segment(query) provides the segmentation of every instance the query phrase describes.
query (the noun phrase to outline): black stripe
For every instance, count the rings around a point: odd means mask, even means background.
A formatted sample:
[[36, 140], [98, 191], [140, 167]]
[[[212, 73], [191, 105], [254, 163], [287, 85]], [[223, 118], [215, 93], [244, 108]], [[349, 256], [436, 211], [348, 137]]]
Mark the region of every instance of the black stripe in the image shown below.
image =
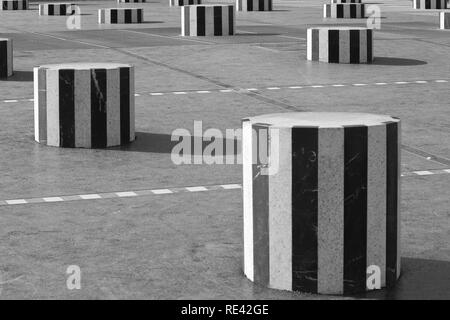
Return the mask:
[[59, 8], [60, 10], [60, 15], [66, 15], [67, 13], [67, 9], [65, 4], [61, 4]]
[[7, 41], [0, 41], [0, 78], [6, 78], [8, 73], [8, 46]]
[[217, 36], [221, 36], [222, 34], [222, 7], [220, 6], [215, 6], [214, 8], [213, 6], [213, 11], [214, 29], [214, 35]]
[[339, 30], [330, 30], [329, 29], [328, 34], [329, 39], [328, 40], [329, 44], [328, 51], [328, 61], [331, 63], [339, 63]]
[[366, 268], [367, 246], [367, 162], [368, 161], [367, 150], [368, 129], [364, 126], [348, 127], [344, 128], [344, 161], [345, 165], [344, 174], [344, 293], [348, 294], [365, 291], [366, 285]]
[[357, 16], [357, 6], [354, 4], [349, 4], [350, 8], [350, 18], [356, 18]]
[[365, 18], [366, 14], [365, 13], [365, 4], [361, 4], [360, 6], [361, 10], [361, 18]]
[[228, 9], [228, 17], [229, 31], [229, 35], [233, 35], [234, 33], [234, 27], [233, 29], [234, 23], [234, 6], [229, 6]]
[[254, 253], [254, 282], [266, 286], [269, 282], [269, 231], [268, 222], [269, 214], [268, 179], [270, 177], [266, 174], [261, 174], [261, 168], [267, 164], [268, 137], [267, 139], [268, 129], [266, 126], [254, 125], [253, 128], [256, 132], [257, 146], [257, 158], [255, 162], [252, 166], [253, 180], [253, 231]]
[[125, 11], [124, 9], [124, 17], [125, 23], [130, 24], [128, 23], [132, 23], [132, 13], [130, 9], [126, 9]]
[[268, 0], [269, 7], [269, 11], [272, 11], [273, 9], [273, 5], [272, 0]]
[[18, 6], [19, 2], [17, 1], [13, 1], [13, 10], [18, 10]]
[[[110, 23], [117, 23], [118, 19], [117, 20], [118, 12], [117, 10], [110, 10], [110, 16], [111, 20]], [[105, 20], [106, 18], [106, 11], [105, 13]]]
[[107, 74], [106, 69], [93, 69], [91, 72], [91, 144], [93, 148], [102, 148], [106, 147], [107, 143], [107, 123], [106, 108], [107, 86]]
[[204, 36], [205, 34], [205, 7], [197, 7], [197, 35], [200, 36]]
[[373, 58], [372, 38], [373, 31], [371, 30], [373, 29], [368, 29], [367, 32], [367, 40], [366, 38], [367, 44], [367, 62], [370, 63], [372, 62]]
[[130, 68], [120, 68], [120, 128], [121, 144], [124, 144], [130, 142]]
[[143, 17], [143, 9], [138, 9], [137, 16], [137, 21], [138, 23], [142, 23]]
[[258, 11], [264, 11], [264, 1], [266, 0], [259, 0], [258, 3]]
[[350, 63], [359, 63], [360, 61], [360, 31], [358, 30], [350, 30]]
[[436, 9], [441, 9], [441, 4], [440, 0], [436, 0]]
[[398, 205], [398, 127], [397, 122], [388, 123], [386, 128], [387, 132], [386, 150], [387, 154], [387, 161], [386, 202], [386, 224], [386, 286], [390, 287], [393, 286], [396, 280], [397, 270], [397, 230], [399, 221], [397, 221]]
[[48, 15], [54, 15], [54, 6], [53, 4], [49, 4], [48, 7]]
[[318, 148], [318, 128], [293, 128], [292, 131], [292, 288], [299, 291], [317, 293], [318, 253], [317, 235], [318, 219]]
[[8, 2], [3, 2], [2, 5], [2, 9], [4, 10], [8, 10]]
[[75, 148], [75, 99], [74, 70], [59, 70], [59, 117], [60, 139], [60, 146], [63, 147]]
[[426, 0], [425, 3], [425, 9], [430, 9], [431, 7], [431, 0]]
[[[253, 0], [247, 0], [247, 11], [253, 11]], [[244, 1], [246, 0], [242, 0]]]
[[337, 12], [337, 18], [343, 18], [344, 16], [344, 9], [343, 5], [339, 4], [337, 6], [336, 4]]

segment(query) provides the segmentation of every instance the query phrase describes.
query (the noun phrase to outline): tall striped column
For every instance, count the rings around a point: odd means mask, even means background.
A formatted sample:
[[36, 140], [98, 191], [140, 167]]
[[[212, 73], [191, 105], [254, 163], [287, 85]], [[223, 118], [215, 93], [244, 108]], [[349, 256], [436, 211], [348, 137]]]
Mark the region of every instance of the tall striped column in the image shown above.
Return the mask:
[[75, 148], [101, 148], [126, 144], [135, 139], [134, 92], [134, 67], [126, 64], [98, 63], [71, 63], [65, 64], [46, 65], [34, 68], [34, 99], [35, 141], [51, 146]]
[[194, 5], [202, 4], [202, 0], [169, 0], [169, 5], [170, 7], [177, 6]]
[[120, 24], [143, 23], [143, 8], [107, 8], [103, 9], [98, 9], [98, 24]]
[[330, 4], [324, 4], [324, 18], [337, 18], [354, 19], [358, 19], [365, 18], [365, 5], [360, 3], [332, 3]]
[[413, 0], [413, 8], [416, 9], [447, 9], [447, 0]]
[[28, 0], [0, 0], [1, 2], [0, 10], [28, 10], [29, 5], [28, 4]]
[[13, 40], [11, 39], [4, 38], [0, 38], [0, 78], [5, 78], [9, 77], [13, 75]]
[[440, 29], [450, 29], [450, 12], [440, 12]]
[[305, 112], [263, 115], [243, 120], [243, 179], [244, 273], [251, 281], [270, 288], [324, 294], [352, 294], [365, 291], [373, 269], [377, 267], [381, 287], [393, 286], [400, 274], [400, 120], [389, 116], [354, 113], [314, 113]]
[[220, 36], [235, 35], [235, 19], [234, 4], [205, 4], [203, 5], [195, 5], [183, 6], [181, 12], [181, 22], [182, 36]]
[[273, 5], [272, 0], [236, 0], [236, 5], [237, 11], [272, 11], [273, 9]]
[[313, 61], [319, 61], [331, 63], [350, 63], [354, 64], [371, 63], [373, 60], [373, 29], [354, 27], [318, 27], [307, 29], [307, 59]]
[[331, 0], [330, 3], [334, 3], [338, 4], [342, 3], [343, 4], [348, 3], [346, 4], [351, 3], [362, 3], [362, 0]]
[[74, 15], [75, 13], [74, 4], [70, 3], [47, 3], [45, 4], [39, 4], [39, 15], [42, 16], [59, 16]]

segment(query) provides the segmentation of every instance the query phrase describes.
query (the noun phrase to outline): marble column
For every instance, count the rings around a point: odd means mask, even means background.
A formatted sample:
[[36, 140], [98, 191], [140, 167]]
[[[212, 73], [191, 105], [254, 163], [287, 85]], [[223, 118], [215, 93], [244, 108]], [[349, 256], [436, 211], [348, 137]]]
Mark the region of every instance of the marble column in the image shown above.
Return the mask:
[[134, 67], [126, 64], [100, 63], [68, 63], [70, 64], [47, 65], [34, 68], [34, 102], [35, 124], [35, 140], [40, 143], [58, 147], [85, 148], [102, 148], [127, 144], [135, 139], [134, 122]]
[[144, 3], [147, 1], [145, 0], [117, 0], [117, 3]]
[[139, 23], [143, 23], [143, 8], [107, 8], [103, 9], [98, 9], [98, 24], [124, 24]]
[[440, 12], [440, 29], [450, 29], [450, 12]]
[[28, 0], [0, 0], [1, 2], [0, 10], [28, 10], [28, 5], [29, 7]]
[[11, 39], [4, 38], [0, 38], [0, 78], [5, 78], [9, 77], [13, 75], [13, 40]]
[[169, 5], [170, 7], [177, 6], [194, 5], [202, 4], [202, 0], [169, 0]]
[[324, 4], [323, 10], [323, 14], [324, 18], [334, 18], [355, 19], [361, 19], [365, 18], [365, 5], [360, 3], [332, 3], [330, 4]]
[[224, 4], [206, 4], [204, 5], [195, 5], [183, 6], [181, 12], [181, 36], [226, 36], [235, 34], [235, 14], [234, 5]]
[[72, 3], [47, 3], [45, 4], [39, 4], [39, 15], [42, 16], [62, 16], [71, 15], [75, 14], [75, 9], [73, 8], [74, 4]]
[[362, 3], [362, 0], [330, 0], [330, 3], [343, 4], [348, 3], [346, 4], [351, 3]]
[[447, 9], [447, 0], [413, 0], [413, 8], [416, 9]]
[[273, 1], [271, 0], [236, 0], [236, 7], [237, 11], [272, 11], [273, 9]]
[[354, 64], [371, 63], [373, 60], [373, 29], [358, 27], [317, 27], [307, 29], [307, 59], [313, 61], [318, 61], [330, 63], [349, 63]]
[[400, 274], [400, 120], [389, 116], [358, 113], [321, 113], [303, 112], [264, 115], [243, 119], [243, 180], [244, 272], [248, 279], [258, 284], [276, 289], [325, 294], [352, 294], [367, 291], [368, 272], [375, 266], [380, 270], [380, 287], [393, 286]]

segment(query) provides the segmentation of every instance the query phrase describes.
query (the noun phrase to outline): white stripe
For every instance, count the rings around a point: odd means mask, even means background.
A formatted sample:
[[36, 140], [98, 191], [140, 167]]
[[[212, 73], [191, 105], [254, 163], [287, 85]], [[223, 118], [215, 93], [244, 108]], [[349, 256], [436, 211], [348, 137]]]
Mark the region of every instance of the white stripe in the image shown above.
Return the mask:
[[20, 204], [25, 204], [28, 202], [24, 199], [18, 199], [14, 200], [5, 200], [6, 203], [11, 205]]
[[133, 197], [138, 195], [134, 192], [118, 192], [115, 194], [119, 197]]
[[430, 171], [413, 171], [414, 174], [421, 175], [431, 175], [434, 173]]
[[101, 196], [97, 194], [89, 194], [85, 195], [79, 195], [80, 198], [85, 200], [96, 199], [101, 199]]
[[186, 187], [186, 191], [187, 190], [191, 192], [195, 192], [208, 191], [208, 189], [202, 186], [197, 186], [199, 187]]
[[151, 190], [152, 193], [157, 194], [169, 194], [174, 193], [171, 190], [167, 189], [154, 189], [156, 190]]
[[222, 188], [227, 190], [230, 189], [241, 189], [241, 185], [237, 184], [231, 184], [227, 185], [221, 185]]
[[60, 197], [47, 197], [42, 199], [46, 202], [58, 202], [65, 201]]

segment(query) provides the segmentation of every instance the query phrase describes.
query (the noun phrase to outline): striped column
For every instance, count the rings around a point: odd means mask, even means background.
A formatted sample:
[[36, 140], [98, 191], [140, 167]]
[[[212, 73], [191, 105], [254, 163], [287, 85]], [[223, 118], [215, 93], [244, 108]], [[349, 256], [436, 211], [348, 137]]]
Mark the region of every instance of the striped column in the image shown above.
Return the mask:
[[235, 35], [235, 19], [234, 4], [207, 4], [205, 5], [195, 5], [183, 6], [181, 12], [181, 22], [182, 36], [220, 36]]
[[368, 270], [378, 266], [381, 287], [393, 286], [400, 274], [400, 121], [389, 116], [353, 113], [313, 113], [303, 112], [266, 115], [243, 119], [243, 175], [244, 273], [251, 281], [270, 288], [324, 294], [351, 294], [367, 291]]
[[194, 5], [202, 4], [202, 0], [169, 0], [169, 5], [170, 7], [177, 6]]
[[354, 19], [358, 19], [365, 18], [365, 5], [360, 3], [346, 3], [338, 4], [331, 3], [333, 4], [324, 4], [324, 18], [337, 18]]
[[117, 3], [144, 3], [147, 1], [145, 0], [117, 0]]
[[11, 39], [4, 38], [0, 38], [0, 78], [5, 78], [9, 77], [13, 75], [13, 40]]
[[440, 29], [450, 29], [450, 12], [440, 12]]
[[70, 3], [49, 3], [47, 4], [39, 4], [39, 15], [42, 16], [60, 16], [71, 15], [75, 14], [75, 9], [73, 8], [74, 4]]
[[447, 9], [447, 0], [413, 0], [413, 8], [416, 9]]
[[272, 11], [273, 7], [272, 0], [236, 0], [236, 5], [237, 11]]
[[28, 0], [0, 0], [1, 2], [0, 10], [28, 10]]
[[106, 8], [104, 9], [99, 9], [98, 14], [98, 24], [120, 24], [143, 23], [143, 8]]
[[343, 4], [348, 3], [346, 4], [351, 3], [360, 3], [363, 1], [361, 0], [330, 0], [330, 3]]
[[126, 64], [88, 63], [73, 63], [69, 64], [47, 65], [34, 68], [34, 99], [35, 141], [51, 146], [75, 148], [101, 148], [126, 144], [135, 139], [134, 92], [134, 67]]
[[373, 60], [373, 30], [371, 29], [356, 27], [320, 27], [316, 28], [309, 28], [307, 31], [307, 59], [313, 61], [319, 61], [331, 63], [350, 63], [354, 64], [371, 63]]

